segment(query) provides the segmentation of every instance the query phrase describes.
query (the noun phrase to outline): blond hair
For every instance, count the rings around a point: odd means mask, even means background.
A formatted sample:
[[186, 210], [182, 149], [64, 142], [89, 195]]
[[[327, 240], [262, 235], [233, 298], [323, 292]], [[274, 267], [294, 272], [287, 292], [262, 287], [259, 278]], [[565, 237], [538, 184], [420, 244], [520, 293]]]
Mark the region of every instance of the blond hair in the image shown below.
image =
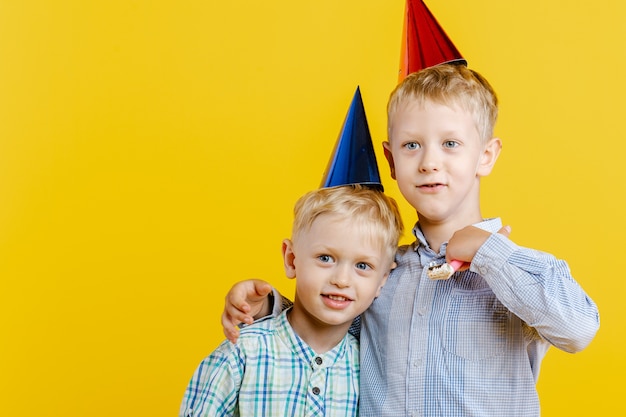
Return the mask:
[[309, 230], [315, 220], [320, 216], [326, 214], [332, 214], [363, 227], [369, 231], [371, 238], [377, 240], [387, 252], [392, 259], [397, 249], [399, 240], [403, 230], [403, 225], [397, 204], [393, 198], [386, 196], [383, 192], [360, 185], [349, 185], [327, 188], [323, 188], [309, 192], [300, 198], [296, 203], [294, 209], [294, 219], [292, 231], [292, 240], [296, 241], [301, 232]]
[[388, 118], [388, 128], [391, 129], [391, 123], [393, 116], [400, 106], [406, 105], [410, 101], [416, 101], [423, 105], [428, 101], [449, 106], [458, 106], [472, 115], [481, 139], [485, 143], [493, 137], [493, 132], [498, 114], [498, 100], [495, 92], [486, 79], [477, 72], [459, 64], [441, 64], [409, 74], [393, 91], [390, 96], [387, 108]]

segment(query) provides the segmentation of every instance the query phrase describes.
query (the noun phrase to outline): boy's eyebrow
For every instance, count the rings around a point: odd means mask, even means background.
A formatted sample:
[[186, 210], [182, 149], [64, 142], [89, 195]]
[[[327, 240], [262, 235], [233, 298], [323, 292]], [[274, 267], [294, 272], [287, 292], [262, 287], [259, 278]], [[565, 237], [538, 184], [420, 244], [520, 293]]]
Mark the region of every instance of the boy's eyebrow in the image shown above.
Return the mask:
[[[381, 251], [382, 243], [381, 246], [375, 245], [371, 245], [371, 253], [359, 253], [355, 256], [352, 256], [356, 259], [367, 260], [374, 260], [379, 261], [383, 258], [377, 253]], [[329, 252], [332, 253], [337, 251], [337, 248], [331, 243], [322, 243], [311, 247], [315, 253]]]
[[390, 128], [390, 131], [393, 131], [392, 130], [398, 134], [406, 134], [414, 136], [418, 133], [414, 130], [416, 129], [405, 128], [403, 129], [395, 128]]

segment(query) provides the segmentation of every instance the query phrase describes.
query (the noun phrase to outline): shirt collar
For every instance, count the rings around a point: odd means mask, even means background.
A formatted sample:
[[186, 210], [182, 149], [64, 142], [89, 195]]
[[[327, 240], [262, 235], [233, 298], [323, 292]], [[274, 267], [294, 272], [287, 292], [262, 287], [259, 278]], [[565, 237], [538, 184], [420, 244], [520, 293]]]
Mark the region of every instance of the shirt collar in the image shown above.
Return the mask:
[[294, 331], [287, 318], [287, 313], [292, 309], [290, 308], [281, 313], [277, 318], [276, 329], [280, 337], [300, 359], [311, 365], [312, 369], [317, 369], [331, 367], [341, 358], [345, 355], [348, 348], [348, 341], [352, 336], [348, 334], [331, 350], [322, 354], [318, 354], [301, 339]]
[[[502, 227], [502, 223], [500, 218], [489, 218], [483, 220], [479, 222], [472, 225], [476, 227], [489, 232], [494, 233], [498, 232]], [[415, 225], [413, 229], [413, 235], [417, 238], [417, 243], [414, 248], [417, 252], [417, 248], [420, 246], [428, 248], [429, 246], [423, 233], [421, 229], [418, 221]], [[447, 246], [447, 242], [445, 242], [443, 247]]]

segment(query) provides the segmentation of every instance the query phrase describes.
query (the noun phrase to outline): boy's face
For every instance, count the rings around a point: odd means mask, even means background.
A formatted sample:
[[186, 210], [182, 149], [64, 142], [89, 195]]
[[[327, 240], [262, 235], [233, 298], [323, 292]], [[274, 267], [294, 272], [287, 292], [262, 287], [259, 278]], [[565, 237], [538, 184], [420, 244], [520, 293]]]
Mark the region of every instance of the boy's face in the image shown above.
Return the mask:
[[410, 101], [399, 107], [390, 120], [389, 142], [384, 143], [385, 153], [391, 168], [392, 177], [397, 180], [400, 191], [409, 203], [416, 209], [420, 222], [461, 224], [468, 225], [481, 220], [479, 202], [479, 177], [489, 174], [499, 153], [501, 142], [496, 137], [483, 145], [471, 114], [456, 106], [451, 107], [429, 101], [423, 105], [415, 101]]
[[349, 219], [341, 218], [333, 214], [318, 216], [309, 230], [301, 232], [294, 243], [287, 239], [283, 243], [283, 250], [286, 274], [291, 278], [296, 277], [296, 294], [295, 305], [289, 321], [298, 320], [300, 326], [305, 325], [307, 329], [314, 331], [322, 327], [335, 326], [345, 327], [345, 332], [354, 319], [369, 307], [372, 302], [378, 295], [392, 267], [393, 257], [383, 245], [371, 237], [364, 227], [357, 225]]

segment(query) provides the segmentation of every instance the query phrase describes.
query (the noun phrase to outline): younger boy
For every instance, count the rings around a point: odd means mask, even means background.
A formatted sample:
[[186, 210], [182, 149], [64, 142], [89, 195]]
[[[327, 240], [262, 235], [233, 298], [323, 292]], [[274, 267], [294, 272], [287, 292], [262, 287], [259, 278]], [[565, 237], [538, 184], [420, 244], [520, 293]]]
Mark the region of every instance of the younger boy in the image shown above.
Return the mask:
[[306, 194], [296, 203], [292, 239], [283, 240], [282, 250], [287, 278], [296, 278], [296, 291], [294, 305], [275, 318], [262, 321], [243, 329], [236, 345], [225, 341], [200, 364], [187, 388], [179, 416], [357, 416], [359, 388], [359, 342], [347, 332], [353, 320], [363, 312], [379, 294], [394, 264], [394, 255], [403, 229], [396, 202], [379, 191], [357, 185], [320, 189]]
[[[485, 417], [539, 416], [540, 410], [536, 386], [541, 361], [550, 345], [568, 352], [579, 352], [591, 342], [599, 326], [598, 308], [571, 276], [567, 263], [549, 254], [517, 245], [508, 239], [508, 231], [498, 219], [482, 219], [479, 202], [480, 178], [490, 173], [501, 150], [501, 140], [492, 136], [497, 114], [497, 98], [489, 83], [479, 74], [463, 65], [441, 64], [409, 75], [391, 94], [388, 106], [388, 141], [383, 144], [392, 174], [404, 198], [416, 209], [418, 221], [413, 230], [416, 240], [413, 244], [399, 248], [396, 258], [397, 265], [377, 300], [361, 317], [361, 395], [360, 416]], [[235, 323], [248, 321], [262, 309], [262, 295], [268, 288], [253, 281], [231, 289], [223, 319], [226, 335], [236, 337]], [[430, 280], [427, 275], [428, 265], [446, 261], [461, 260], [466, 264], [448, 280]]]

